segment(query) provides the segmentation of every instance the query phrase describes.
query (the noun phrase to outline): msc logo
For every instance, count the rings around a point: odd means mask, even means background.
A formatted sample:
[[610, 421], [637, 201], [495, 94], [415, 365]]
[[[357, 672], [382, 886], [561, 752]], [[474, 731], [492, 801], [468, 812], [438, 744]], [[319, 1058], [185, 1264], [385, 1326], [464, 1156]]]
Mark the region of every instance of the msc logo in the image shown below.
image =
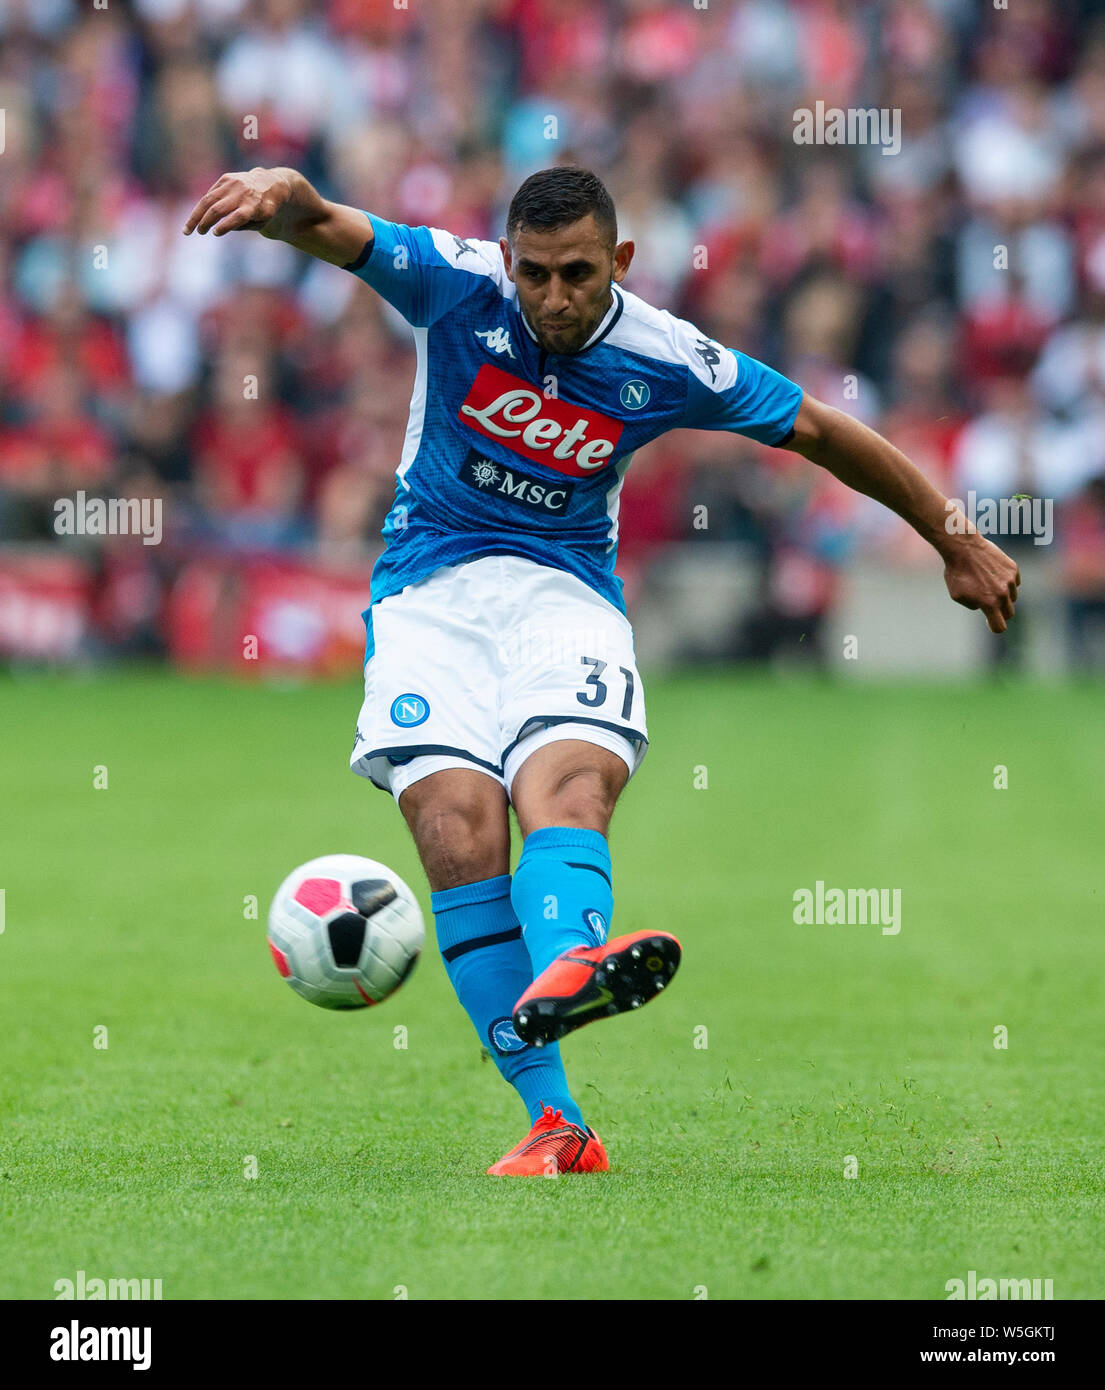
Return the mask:
[[501, 1055], [505, 1055], [525, 1050], [527, 1044], [517, 1035], [510, 1017], [502, 1017], [492, 1022], [488, 1031], [489, 1042], [494, 1050]]
[[421, 695], [406, 693], [397, 697], [391, 705], [390, 714], [393, 723], [403, 727], [415, 727], [425, 722], [431, 712], [428, 703]]
[[636, 379], [625, 382], [621, 388], [619, 398], [623, 407], [630, 410], [639, 410], [645, 407], [649, 401], [651, 392], [647, 383]]
[[493, 329], [485, 330], [474, 330], [474, 336], [484, 342], [485, 347], [497, 354], [505, 353], [514, 360], [515, 356], [512, 348], [509, 331], [505, 327], [500, 326]]
[[462, 464], [459, 475], [462, 481], [479, 491], [492, 493], [545, 514], [562, 515], [566, 512], [576, 484], [560, 480], [541, 480], [499, 463], [471, 449]]
[[492, 460], [481, 457], [471, 461], [471, 479], [478, 488], [497, 485], [500, 481], [501, 475], [500, 469]]

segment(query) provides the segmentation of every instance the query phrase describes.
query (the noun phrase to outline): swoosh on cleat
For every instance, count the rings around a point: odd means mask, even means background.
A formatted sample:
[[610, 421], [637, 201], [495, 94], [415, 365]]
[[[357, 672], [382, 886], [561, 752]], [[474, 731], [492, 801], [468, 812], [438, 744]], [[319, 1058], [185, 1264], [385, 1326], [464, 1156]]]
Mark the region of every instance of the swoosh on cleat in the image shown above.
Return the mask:
[[597, 1000], [592, 1000], [563, 1012], [561, 1017], [570, 1017], [589, 1009], [602, 1006], [614, 1001], [613, 991], [597, 985], [601, 998]]

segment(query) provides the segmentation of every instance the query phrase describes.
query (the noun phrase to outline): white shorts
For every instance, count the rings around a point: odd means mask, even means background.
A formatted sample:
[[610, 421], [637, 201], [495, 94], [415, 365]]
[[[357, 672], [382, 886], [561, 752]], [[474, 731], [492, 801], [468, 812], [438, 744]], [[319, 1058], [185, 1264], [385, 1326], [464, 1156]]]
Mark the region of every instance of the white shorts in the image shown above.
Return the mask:
[[624, 615], [575, 576], [518, 556], [494, 555], [443, 568], [369, 608], [364, 692], [350, 767], [397, 798], [410, 784], [446, 767], [475, 768], [498, 780], [508, 794], [520, 765], [538, 748], [561, 739], [580, 739], [606, 748], [624, 758], [631, 777], [643, 760], [648, 745], [643, 688], [635, 663], [632, 629]]

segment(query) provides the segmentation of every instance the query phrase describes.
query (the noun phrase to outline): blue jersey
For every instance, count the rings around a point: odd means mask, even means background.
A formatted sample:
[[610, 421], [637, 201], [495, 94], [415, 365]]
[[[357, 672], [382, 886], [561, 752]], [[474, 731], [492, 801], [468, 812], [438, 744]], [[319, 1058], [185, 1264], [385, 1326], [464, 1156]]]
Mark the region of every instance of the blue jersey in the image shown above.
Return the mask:
[[619, 493], [635, 450], [670, 430], [681, 427], [734, 431], [773, 446], [788, 439], [803, 395], [799, 386], [753, 358], [721, 346], [694, 327], [613, 285], [611, 308], [583, 348], [569, 355], [544, 352], [521, 311], [497, 243], [465, 239], [445, 231], [395, 224], [367, 213], [375, 236], [360, 258], [346, 267], [393, 305], [414, 328], [417, 371], [394, 500], [383, 529], [386, 546], [372, 571], [372, 604], [441, 568], [489, 554], [514, 554], [572, 573], [624, 612], [621, 581], [615, 574]]

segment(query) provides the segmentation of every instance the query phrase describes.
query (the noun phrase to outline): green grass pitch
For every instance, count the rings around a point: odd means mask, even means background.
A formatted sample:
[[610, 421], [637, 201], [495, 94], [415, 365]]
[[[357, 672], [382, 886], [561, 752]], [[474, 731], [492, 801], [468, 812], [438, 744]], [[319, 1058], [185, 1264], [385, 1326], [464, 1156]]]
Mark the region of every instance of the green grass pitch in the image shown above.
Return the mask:
[[[2, 784], [0, 985], [4, 1046], [0, 1140], [0, 1297], [49, 1299], [62, 1278], [161, 1278], [165, 1298], [605, 1298], [942, 1299], [950, 1278], [1051, 1278], [1057, 1300], [1105, 1294], [1101, 1068], [1105, 747], [1101, 689], [1018, 684], [857, 688], [716, 672], [646, 681], [653, 748], [613, 821], [617, 932], [661, 926], [682, 936], [685, 964], [669, 991], [643, 1012], [585, 1028], [563, 1045], [571, 1083], [612, 1156], [607, 1176], [493, 1181], [483, 1171], [528, 1128], [523, 1107], [482, 1053], [431, 945], [404, 991], [376, 1011], [331, 1015], [298, 999], [277, 976], [265, 947], [264, 918], [271, 892], [291, 867], [322, 852], [356, 851], [386, 861], [429, 897], [402, 819], [389, 798], [345, 770], [359, 686], [286, 687], [171, 679], [159, 673], [6, 679], [0, 687]], [[829, 886], [901, 889], [902, 929], [793, 923], [793, 893], [821, 879]], [[996, 765], [1008, 767], [1008, 789], [994, 789]]]

